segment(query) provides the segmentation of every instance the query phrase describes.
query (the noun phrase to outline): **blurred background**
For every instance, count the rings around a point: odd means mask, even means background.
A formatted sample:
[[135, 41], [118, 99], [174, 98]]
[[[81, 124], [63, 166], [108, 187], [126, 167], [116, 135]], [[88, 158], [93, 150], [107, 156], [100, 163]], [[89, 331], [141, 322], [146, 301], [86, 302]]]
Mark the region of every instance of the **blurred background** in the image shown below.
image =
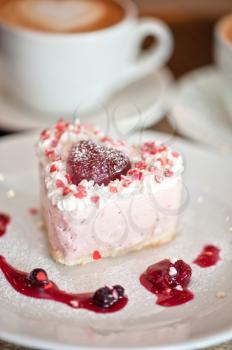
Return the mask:
[[158, 17], [165, 21], [170, 27], [174, 36], [175, 46], [173, 55], [168, 65], [171, 69], [175, 77], [178, 78], [187, 72], [199, 67], [213, 63], [213, 33], [215, 24], [219, 18], [227, 14], [232, 11], [232, 0], [145, 0], [135, 0], [140, 9], [141, 16], [151, 16]]
[[[168, 24], [173, 34], [175, 44], [173, 54], [167, 65], [175, 79], [179, 79], [189, 72], [198, 68], [213, 64], [213, 46], [214, 41], [213, 37], [214, 27], [219, 18], [232, 11], [232, 0], [139, 0], [135, 0], [139, 8], [141, 17], [158, 17]], [[26, 126], [27, 121], [17, 121], [15, 124], [19, 123], [19, 127], [14, 128], [14, 123], [13, 116], [15, 111], [11, 110], [12, 118], [10, 123], [0, 117], [0, 135], [4, 135], [16, 131], [20, 131], [25, 129], [31, 128], [31, 123], [28, 119], [28, 128]], [[152, 124], [153, 129], [161, 131], [172, 131], [173, 126], [167, 120], [166, 110], [161, 122]], [[144, 43], [144, 49], [153, 44], [154, 39], [148, 38]], [[181, 126], [179, 130], [175, 130], [179, 134], [183, 134]], [[187, 132], [184, 136], [188, 137]]]

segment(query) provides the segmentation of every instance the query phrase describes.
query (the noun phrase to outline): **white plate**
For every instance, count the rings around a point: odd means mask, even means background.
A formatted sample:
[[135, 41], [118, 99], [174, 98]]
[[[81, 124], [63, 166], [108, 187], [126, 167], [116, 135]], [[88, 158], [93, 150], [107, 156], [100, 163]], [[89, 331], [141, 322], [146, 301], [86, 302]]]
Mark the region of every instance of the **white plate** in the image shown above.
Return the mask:
[[[128, 306], [118, 313], [106, 315], [95, 314], [82, 310], [75, 310], [63, 305], [51, 301], [31, 299], [16, 293], [0, 273], [0, 337], [6, 340], [28, 346], [58, 350], [79, 349], [108, 348], [126, 349], [130, 347], [161, 349], [193, 349], [218, 343], [232, 338], [232, 277], [232, 233], [229, 229], [232, 225], [232, 211], [231, 204], [232, 184], [231, 180], [232, 164], [231, 159], [213, 154], [206, 150], [164, 135], [160, 135], [184, 154], [186, 166], [185, 183], [189, 200], [180, 218], [177, 239], [170, 244], [156, 249], [149, 249], [123, 257], [103, 260], [83, 267], [67, 267], [54, 263], [49, 256], [46, 239], [36, 225], [39, 218], [30, 216], [27, 209], [39, 205], [37, 174], [37, 166], [33, 146], [37, 137], [21, 135], [7, 138], [0, 141], [0, 172], [4, 173], [7, 179], [0, 184], [0, 210], [11, 213], [12, 221], [7, 234], [0, 240], [0, 254], [4, 254], [9, 262], [20, 269], [27, 271], [39, 266], [49, 271], [49, 276], [66, 290], [79, 292], [95, 289], [105, 284], [122, 284], [126, 289], [129, 299]], [[155, 304], [155, 297], [141, 286], [138, 280], [139, 276], [148, 265], [164, 258], [174, 257], [181, 258], [191, 263], [206, 243], [217, 244], [221, 249], [222, 262], [213, 267], [204, 270], [193, 264], [193, 276], [190, 289], [196, 294], [194, 300], [181, 306], [170, 308], [164, 308]], [[135, 141], [161, 137], [153, 133], [141, 133], [135, 137]], [[6, 193], [9, 189], [14, 189], [16, 196], [8, 199]], [[215, 297], [218, 291], [226, 292], [226, 296], [223, 300]]]
[[[126, 131], [127, 133], [138, 129], [142, 127], [148, 127], [159, 121], [164, 115], [167, 110], [167, 97], [172, 86], [173, 77], [168, 67], [149, 75], [145, 78], [130, 85], [126, 88], [113, 95], [111, 99], [107, 101], [104, 105], [99, 106], [97, 110], [87, 114], [82, 112], [84, 105], [78, 106], [74, 112], [73, 116], [67, 116], [71, 119], [76, 116], [86, 123], [90, 123], [98, 125], [102, 128], [107, 128], [107, 133], [113, 129]], [[5, 94], [0, 89], [0, 127], [6, 130], [19, 131], [40, 128], [44, 128], [54, 123], [60, 116], [45, 115], [27, 108]]]
[[179, 80], [171, 103], [172, 107], [169, 119], [175, 129], [176, 129], [182, 134], [195, 140], [209, 145], [223, 151], [231, 151], [232, 147], [232, 123], [225, 106], [223, 95], [224, 83], [220, 74], [214, 66], [198, 69], [189, 73]]

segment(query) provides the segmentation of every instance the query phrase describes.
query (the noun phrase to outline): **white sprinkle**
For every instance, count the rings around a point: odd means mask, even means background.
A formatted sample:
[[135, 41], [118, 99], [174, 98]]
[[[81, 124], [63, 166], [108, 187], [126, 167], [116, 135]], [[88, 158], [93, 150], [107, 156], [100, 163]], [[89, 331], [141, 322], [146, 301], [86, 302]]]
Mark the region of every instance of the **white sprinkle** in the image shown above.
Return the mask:
[[72, 307], [77, 308], [78, 308], [79, 304], [80, 303], [76, 300], [71, 300], [70, 303]]
[[1, 182], [5, 181], [5, 177], [3, 173], [0, 173], [0, 182]]
[[228, 215], [225, 219], [226, 222], [230, 221], [230, 217]]
[[177, 285], [175, 289], [181, 291], [183, 291], [183, 288], [179, 285]]
[[197, 201], [199, 204], [203, 202], [204, 200], [203, 196], [199, 196], [197, 199]]
[[169, 271], [169, 275], [172, 276], [173, 276], [177, 274], [177, 269], [176, 271], [175, 267], [170, 267]]
[[6, 194], [7, 198], [14, 198], [15, 196], [16, 195], [14, 190], [12, 189], [11, 189], [7, 191]]
[[220, 299], [221, 299], [225, 298], [226, 294], [226, 293], [222, 291], [218, 291], [216, 294], [216, 297]]
[[173, 258], [169, 258], [170, 262], [173, 264], [174, 264], [179, 260], [175, 257], [171, 257]]
[[116, 290], [113, 290], [112, 294], [115, 299], [119, 298], [118, 297], [118, 294]]

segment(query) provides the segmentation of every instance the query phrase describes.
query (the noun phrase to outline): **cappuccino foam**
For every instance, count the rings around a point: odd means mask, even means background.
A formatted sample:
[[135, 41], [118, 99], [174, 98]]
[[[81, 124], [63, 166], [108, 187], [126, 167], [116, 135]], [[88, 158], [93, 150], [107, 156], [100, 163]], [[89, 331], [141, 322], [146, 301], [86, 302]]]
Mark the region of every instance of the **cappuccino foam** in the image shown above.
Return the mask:
[[0, 20], [10, 25], [41, 31], [49, 32], [68, 33], [73, 33], [84, 32], [102, 29], [115, 24], [122, 20], [124, 16], [124, 10], [116, 2], [109, 0], [0, 0]]
[[226, 40], [230, 42], [231, 44], [232, 42], [232, 15], [229, 16], [222, 22], [221, 27], [222, 34]]

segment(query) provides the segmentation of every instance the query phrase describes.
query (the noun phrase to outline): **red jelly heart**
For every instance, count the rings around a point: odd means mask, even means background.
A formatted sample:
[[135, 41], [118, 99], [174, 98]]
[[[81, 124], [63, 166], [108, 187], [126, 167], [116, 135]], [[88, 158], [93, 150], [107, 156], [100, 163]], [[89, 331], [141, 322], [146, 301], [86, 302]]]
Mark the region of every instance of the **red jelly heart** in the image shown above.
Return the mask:
[[84, 179], [89, 181], [93, 180], [95, 184], [102, 185], [102, 184], [107, 185], [112, 181], [121, 178], [121, 175], [126, 175], [131, 166], [129, 159], [122, 151], [112, 148], [97, 144], [90, 140], [83, 140], [73, 145], [70, 151], [67, 162], [67, 172], [71, 177], [72, 183], [77, 185]]

